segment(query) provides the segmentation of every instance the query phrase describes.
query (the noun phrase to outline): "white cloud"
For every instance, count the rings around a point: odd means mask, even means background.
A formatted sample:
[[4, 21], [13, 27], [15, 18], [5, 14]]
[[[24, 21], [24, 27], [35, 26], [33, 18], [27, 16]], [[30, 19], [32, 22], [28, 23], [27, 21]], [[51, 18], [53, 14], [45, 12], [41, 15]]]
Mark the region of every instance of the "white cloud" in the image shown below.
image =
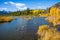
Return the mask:
[[7, 2], [13, 5], [15, 4], [15, 3], [11, 1]]
[[20, 3], [16, 3], [16, 6], [25, 6], [25, 4]]
[[14, 2], [10, 1], [8, 2], [4, 2], [4, 4], [16, 4]]
[[5, 10], [8, 11], [8, 8], [0, 8], [1, 11]]
[[4, 4], [7, 4], [15, 6], [17, 9], [18, 10], [23, 10], [27, 9], [27, 8], [26, 4], [22, 3], [19, 3], [10, 1], [8, 2], [4, 2]]
[[4, 4], [8, 4], [8, 2], [4, 2]]
[[15, 4], [17, 9], [20, 10], [22, 10], [27, 9], [26, 5], [21, 3], [17, 3]]

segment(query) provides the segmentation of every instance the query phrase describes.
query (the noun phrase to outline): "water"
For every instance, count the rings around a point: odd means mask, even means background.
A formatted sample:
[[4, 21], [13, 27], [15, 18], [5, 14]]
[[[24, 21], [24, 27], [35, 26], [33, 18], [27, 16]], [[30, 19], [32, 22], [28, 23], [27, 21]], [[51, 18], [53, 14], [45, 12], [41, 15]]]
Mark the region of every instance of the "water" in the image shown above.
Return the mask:
[[37, 40], [37, 36], [36, 33], [39, 27], [40, 26], [46, 24], [48, 24], [48, 21], [44, 19], [46, 18], [44, 17], [35, 17], [30, 20], [26, 20], [23, 18], [16, 17], [16, 20], [11, 21], [13, 22], [8, 23], [4, 23], [0, 24], [0, 40]]

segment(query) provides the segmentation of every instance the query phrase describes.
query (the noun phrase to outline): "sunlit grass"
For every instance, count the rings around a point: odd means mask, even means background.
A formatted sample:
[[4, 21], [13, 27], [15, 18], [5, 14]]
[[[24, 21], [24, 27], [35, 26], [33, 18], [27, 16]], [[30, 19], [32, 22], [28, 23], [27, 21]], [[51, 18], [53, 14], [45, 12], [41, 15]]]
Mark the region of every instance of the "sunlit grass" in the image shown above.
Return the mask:
[[55, 28], [51, 28], [47, 25], [43, 25], [41, 26], [40, 26], [37, 33], [38, 35], [38, 40], [60, 40], [60, 32], [58, 32]]
[[1, 24], [3, 22], [9, 22], [15, 19], [11, 16], [0, 16], [0, 20]]

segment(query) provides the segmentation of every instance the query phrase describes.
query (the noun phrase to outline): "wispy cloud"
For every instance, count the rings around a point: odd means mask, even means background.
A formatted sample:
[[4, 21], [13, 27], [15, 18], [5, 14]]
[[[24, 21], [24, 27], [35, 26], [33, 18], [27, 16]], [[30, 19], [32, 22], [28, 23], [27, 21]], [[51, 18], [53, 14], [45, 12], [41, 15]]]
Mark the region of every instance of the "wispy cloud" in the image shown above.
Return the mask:
[[8, 2], [4, 2], [4, 4], [8, 4]]
[[26, 4], [22, 3], [14, 2], [10, 1], [8, 2], [4, 2], [4, 4], [7, 4], [15, 6], [17, 9], [18, 10], [23, 10], [27, 9], [27, 8]]
[[11, 1], [7, 2], [13, 5], [15, 4], [15, 3]]
[[1, 11], [5, 10], [8, 11], [8, 8], [0, 8]]
[[48, 7], [44, 6], [37, 6], [37, 9], [46, 9]]

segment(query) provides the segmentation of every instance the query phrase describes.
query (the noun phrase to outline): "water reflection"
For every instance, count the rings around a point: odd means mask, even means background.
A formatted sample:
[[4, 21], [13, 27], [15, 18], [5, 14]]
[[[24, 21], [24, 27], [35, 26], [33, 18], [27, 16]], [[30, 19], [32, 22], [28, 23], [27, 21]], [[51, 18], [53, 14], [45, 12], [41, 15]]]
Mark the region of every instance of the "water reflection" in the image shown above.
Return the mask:
[[29, 20], [25, 20], [24, 18], [20, 18], [16, 17], [16, 20], [14, 20], [10, 23], [6, 23], [0, 24], [0, 40], [36, 40], [36, 33], [39, 26], [44, 24], [48, 24], [48, 23], [45, 19], [45, 17], [34, 17], [33, 19]]

